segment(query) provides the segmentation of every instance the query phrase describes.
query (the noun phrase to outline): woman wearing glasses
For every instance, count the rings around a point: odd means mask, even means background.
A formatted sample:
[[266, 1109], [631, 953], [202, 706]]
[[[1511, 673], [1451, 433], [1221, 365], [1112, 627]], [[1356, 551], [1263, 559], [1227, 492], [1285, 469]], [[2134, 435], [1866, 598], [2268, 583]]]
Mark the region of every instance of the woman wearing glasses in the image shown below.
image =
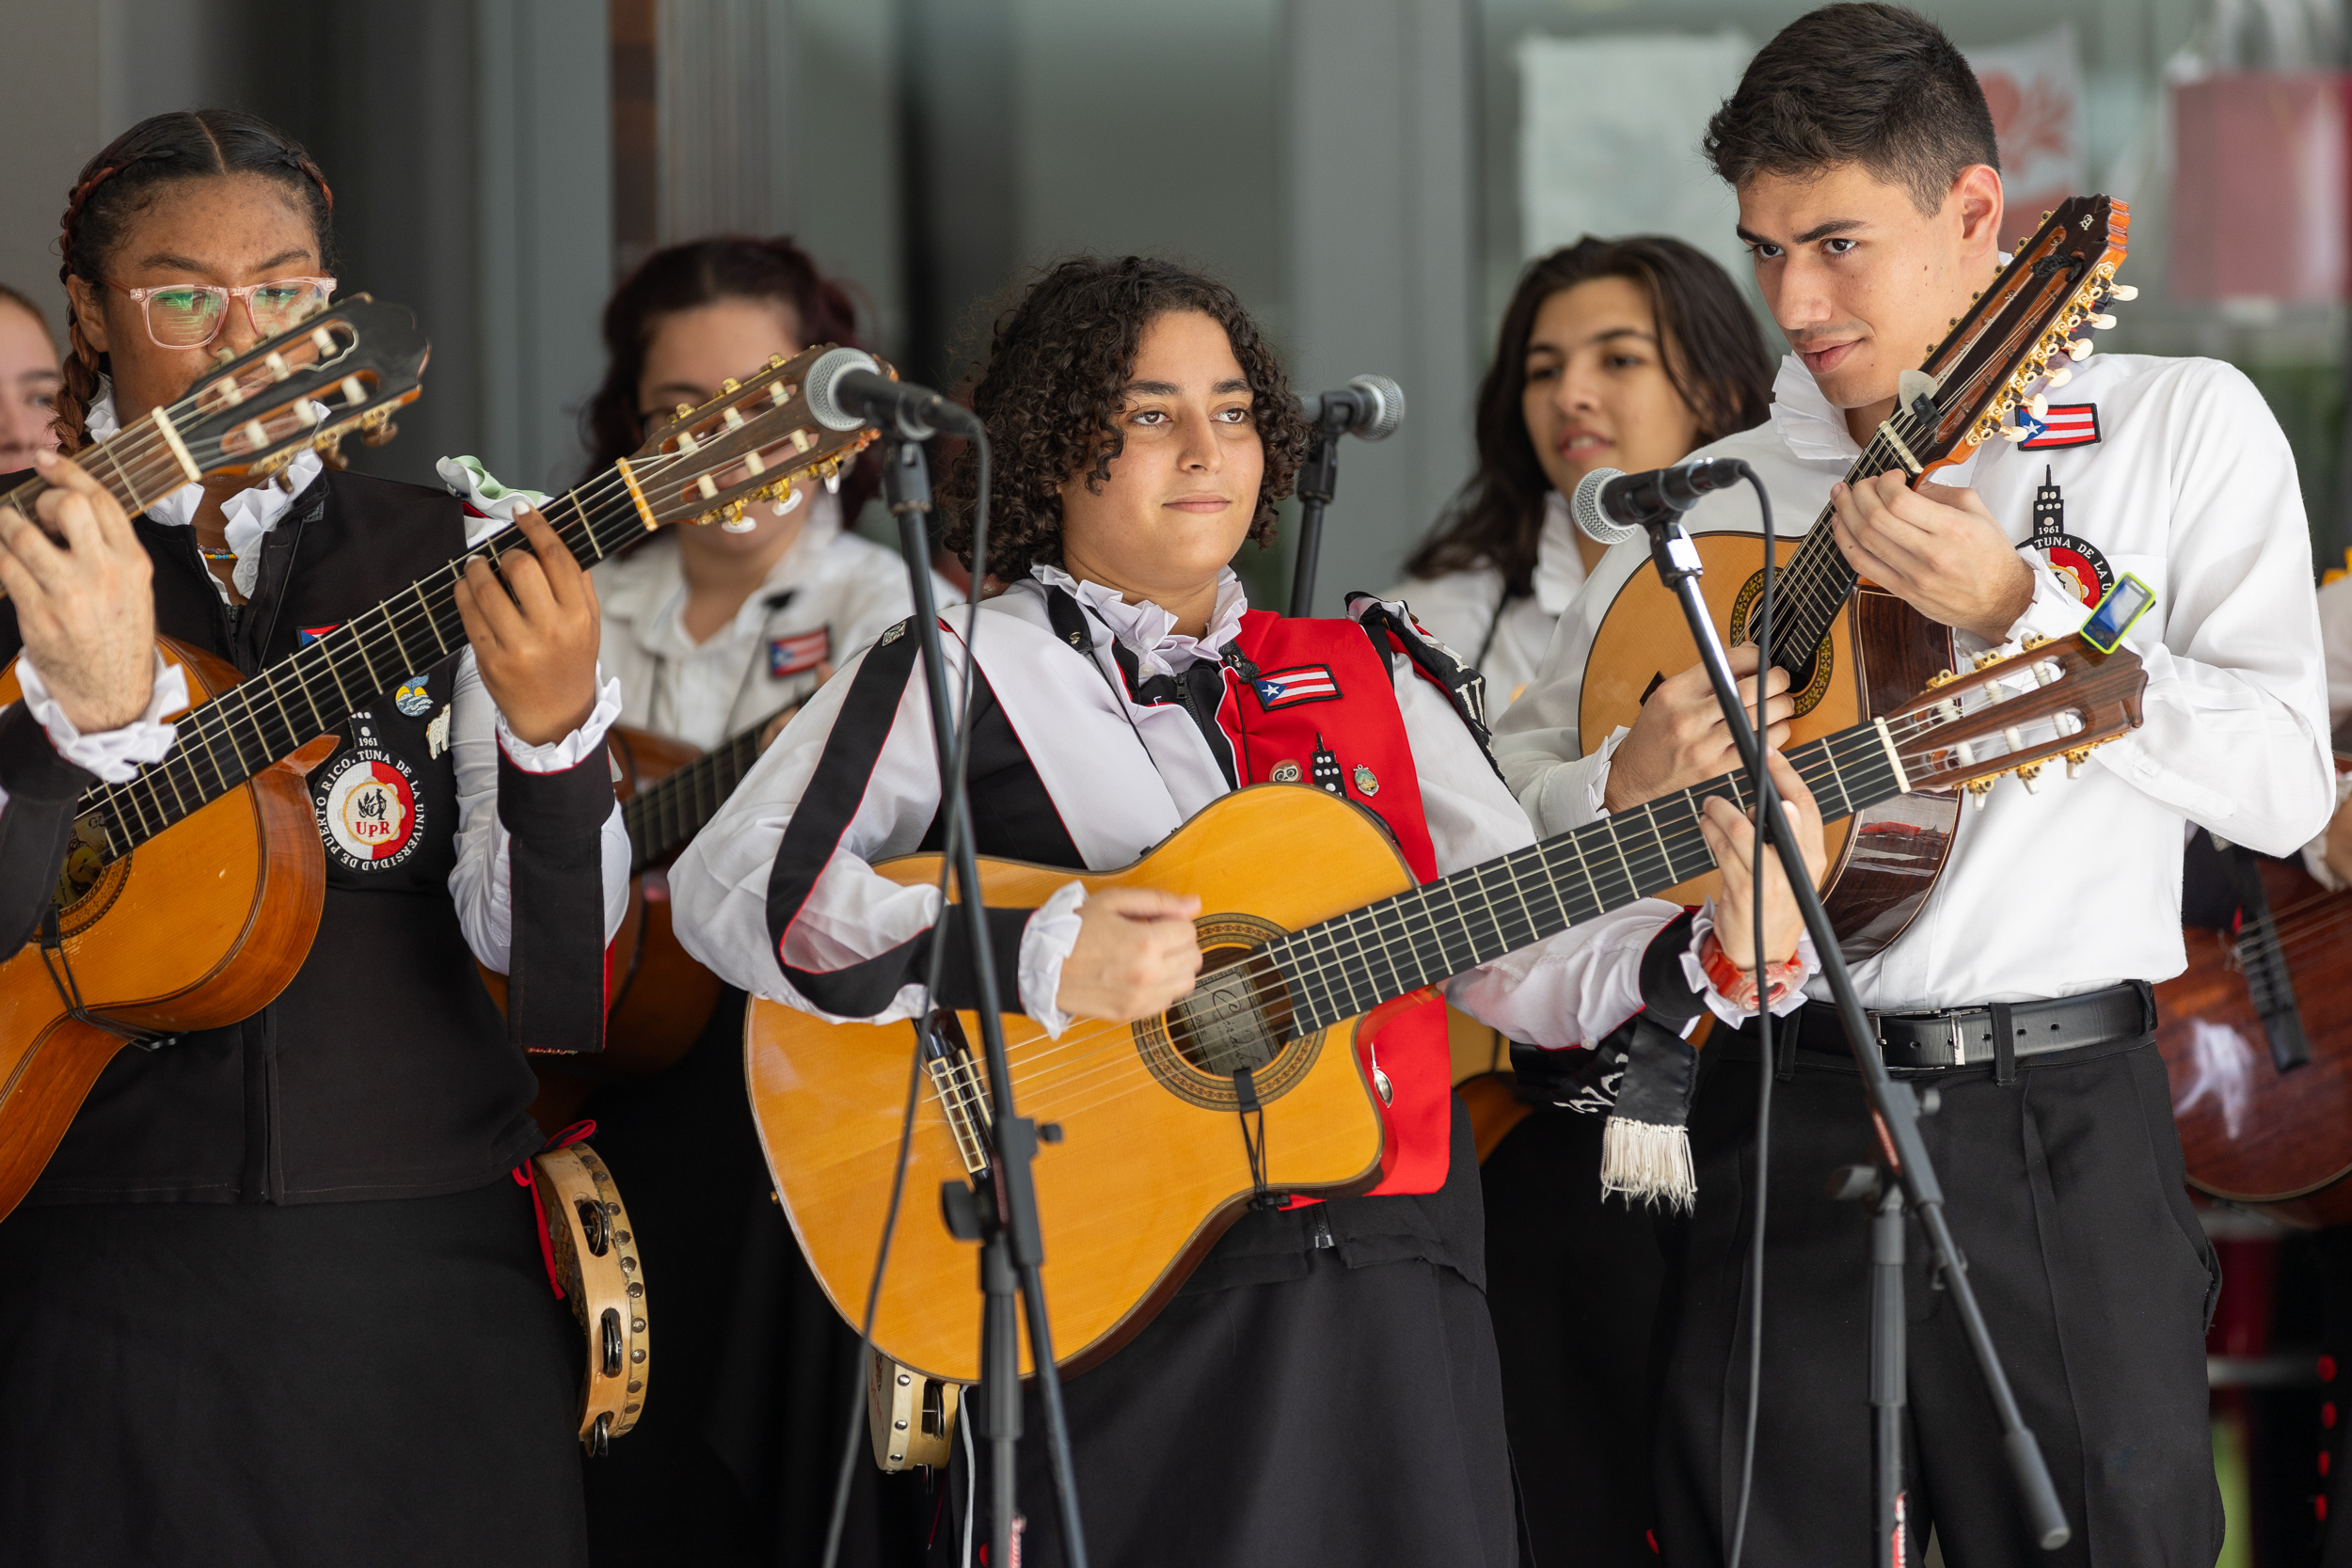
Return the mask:
[[[24, 1204], [0, 1225], [0, 1536], [13, 1563], [578, 1564], [586, 1560], [573, 1420], [581, 1368], [575, 1332], [543, 1269], [530, 1191], [513, 1179], [539, 1146], [524, 1043], [595, 1049], [602, 1026], [602, 949], [626, 900], [627, 849], [600, 740], [619, 704], [597, 672], [595, 593], [541, 518], [517, 519], [534, 548], [469, 566], [457, 596], [472, 649], [399, 674], [310, 775], [325, 856], [324, 911], [305, 965], [273, 1003], [244, 1021], [114, 1057]], [[307, 454], [275, 485], [227, 480], [182, 488], [131, 520], [74, 465], [48, 457], [40, 523], [73, 542], [63, 551], [14, 513], [0, 513], [0, 656], [22, 652], [28, 701], [0, 713], [0, 936], [21, 940], [56, 879], [64, 825], [83, 786], [163, 755], [183, 682], [149, 651], [157, 631], [253, 673], [457, 557], [503, 521], [471, 518], [448, 495], [336, 471]], [[90, 161], [72, 191], [60, 242], [72, 328], [56, 424], [68, 455], [181, 397], [207, 368], [318, 309], [331, 293], [331, 191], [302, 148], [253, 116], [208, 110], [144, 120]], [[532, 980], [504, 1022], [475, 979], [475, 959]]]

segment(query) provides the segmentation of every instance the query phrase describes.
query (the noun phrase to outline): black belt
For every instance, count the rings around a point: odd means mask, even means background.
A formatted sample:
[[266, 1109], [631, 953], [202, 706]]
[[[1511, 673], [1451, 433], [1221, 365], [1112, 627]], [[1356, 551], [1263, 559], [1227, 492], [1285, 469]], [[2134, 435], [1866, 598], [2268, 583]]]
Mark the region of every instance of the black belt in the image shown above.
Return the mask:
[[[2152, 988], [2146, 982], [2135, 981], [2066, 998], [1919, 1013], [1867, 1013], [1886, 1066], [1895, 1069], [1928, 1070], [2002, 1064], [2004, 1054], [2012, 1060], [2146, 1037], [2153, 1033], [2156, 1022]], [[1810, 1001], [1802, 1011], [1801, 1051], [1846, 1053], [1841, 1015], [1833, 1004]], [[2009, 1051], [2000, 1049], [2006, 1036]]]

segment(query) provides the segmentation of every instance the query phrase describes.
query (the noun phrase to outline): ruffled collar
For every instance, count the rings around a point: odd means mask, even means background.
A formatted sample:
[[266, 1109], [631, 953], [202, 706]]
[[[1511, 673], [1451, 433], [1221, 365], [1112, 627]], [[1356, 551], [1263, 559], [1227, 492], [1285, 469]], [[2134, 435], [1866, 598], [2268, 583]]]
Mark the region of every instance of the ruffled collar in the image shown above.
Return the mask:
[[[294, 497], [324, 472], [324, 462], [314, 450], [305, 446], [282, 473], [282, 482], [265, 482], [230, 496], [223, 502], [227, 545], [236, 557], [232, 576], [238, 594], [250, 597], [256, 587], [262, 543], [292, 507]], [[204, 495], [201, 485], [192, 482], [148, 504], [144, 515], [152, 521], [167, 527], [189, 527]], [[108, 382], [86, 413], [86, 425], [93, 441], [107, 439], [119, 432], [120, 427]]]
[[1216, 659], [1238, 632], [1241, 617], [1248, 608], [1243, 584], [1230, 568], [1219, 568], [1215, 612], [1205, 635], [1198, 638], [1174, 632], [1177, 617], [1155, 603], [1144, 599], [1130, 604], [1117, 591], [1073, 578], [1057, 566], [1041, 563], [1031, 566], [1032, 578], [1045, 588], [1062, 588], [1103, 620], [1118, 640], [1135, 653], [1145, 676], [1176, 673], [1203, 658]]

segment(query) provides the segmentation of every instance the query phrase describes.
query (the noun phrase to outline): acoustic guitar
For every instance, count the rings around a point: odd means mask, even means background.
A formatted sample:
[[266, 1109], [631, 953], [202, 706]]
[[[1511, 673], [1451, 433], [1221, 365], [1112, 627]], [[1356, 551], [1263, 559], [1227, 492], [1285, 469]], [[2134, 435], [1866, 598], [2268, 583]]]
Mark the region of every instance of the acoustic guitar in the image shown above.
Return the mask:
[[[2104, 307], [2135, 293], [2112, 281], [2125, 252], [2129, 218], [2124, 202], [2095, 196], [2073, 198], [2050, 214], [1916, 371], [1903, 373], [1898, 410], [1881, 425], [1846, 475], [1851, 484], [1900, 467], [1913, 484], [1969, 456], [1986, 440], [2027, 434], [2005, 416], [2072, 375], [2065, 361], [2088, 356], [2090, 329], [2112, 323]], [[1789, 742], [1796, 745], [1902, 705], [1931, 673], [1955, 661], [1951, 634], [1892, 594], [1860, 582], [1837, 548], [1826, 506], [1805, 536], [1776, 544], [1772, 663], [1788, 671], [1797, 707]], [[1883, 802], [1832, 832], [1824, 901], [1850, 961], [1881, 951], [1912, 921], [1941, 871], [1957, 820], [1959, 798], [1950, 792], [1918, 792]], [[1657, 683], [1697, 661], [1679, 606], [1653, 572], [1636, 572], [1609, 605], [1586, 658], [1578, 730], [1588, 751], [1636, 717]], [[1729, 642], [1744, 641], [1761, 580], [1762, 540], [1749, 531], [1693, 531], [1706, 570], [1702, 587], [1716, 626]], [[1712, 872], [1668, 895], [1692, 904], [1713, 891]]]
[[[1254, 1196], [1233, 1073], [1248, 1069], [1262, 1112], [1265, 1183], [1284, 1193], [1319, 1196], [1364, 1193], [1377, 1182], [1383, 1132], [1360, 1045], [1367, 1017], [1471, 968], [1637, 898], [1678, 885], [1713, 863], [1696, 823], [1703, 796], [1744, 801], [1744, 781], [1729, 775], [1420, 886], [1375, 816], [1312, 787], [1263, 784], [1222, 796], [1134, 865], [1101, 874], [983, 859], [981, 894], [992, 907], [1036, 907], [1073, 877], [1091, 887], [1147, 886], [1202, 898], [1197, 926], [1207, 964], [1193, 993], [1166, 1013], [1127, 1025], [1078, 1020], [1055, 1041], [1024, 1016], [1003, 1018], [1021, 1113], [1057, 1128], [1034, 1164], [1057, 1333], [1073, 1370], [1099, 1362], [1141, 1327]], [[828, 1024], [792, 1007], [755, 999], [746, 1023], [746, 1072], [770, 1171], [813, 1271], [847, 1322], [863, 1321], [893, 1176], [914, 1031], [910, 1025]], [[1918, 788], [1957, 788], [2067, 756], [2070, 773], [2091, 747], [2137, 724], [2144, 674], [2128, 650], [2105, 657], [2071, 637], [1940, 682], [1903, 708], [1788, 752], [1828, 816], [1843, 816]], [[972, 1259], [927, 1201], [946, 1183], [991, 1193], [988, 1092], [974, 1020], [937, 1014], [909, 1158], [907, 1195], [875, 1314], [875, 1354], [925, 1377], [977, 1381], [979, 1306]], [[940, 858], [916, 854], [876, 867], [904, 885], [936, 882]]]
[[[605, 1050], [592, 1057], [534, 1051], [532, 1064], [542, 1084], [532, 1115], [549, 1135], [573, 1121], [598, 1083], [655, 1075], [676, 1065], [703, 1035], [723, 989], [721, 981], [686, 953], [674, 932], [666, 881], [660, 874], [717, 811], [755, 761], [771, 717], [703, 752], [682, 741], [628, 726], [613, 726], [609, 747], [619, 773], [615, 783], [630, 841], [632, 878], [628, 909], [611, 948], [612, 987]], [[502, 999], [504, 977], [482, 972], [494, 998]]]
[[[303, 775], [331, 750], [342, 726], [399, 680], [465, 646], [453, 589], [469, 561], [531, 546], [508, 530], [243, 682], [223, 663], [167, 641], [163, 655], [186, 671], [198, 705], [178, 717], [172, 751], [122, 784], [94, 785], [82, 799], [64, 880], [36, 939], [0, 967], [0, 1216], [11, 1211], [44, 1165], [101, 1070], [123, 1044], [159, 1045], [175, 1035], [246, 1019], [278, 994], [306, 958], [324, 902], [324, 857]], [[781, 499], [801, 475], [829, 476], [872, 438], [870, 431], [833, 432], [807, 416], [799, 387], [824, 344], [768, 369], [656, 430], [636, 454], [544, 508], [551, 528], [579, 560], [589, 564], [670, 524], [734, 517], [755, 499]], [[19, 697], [13, 667], [0, 681], [0, 702]]]

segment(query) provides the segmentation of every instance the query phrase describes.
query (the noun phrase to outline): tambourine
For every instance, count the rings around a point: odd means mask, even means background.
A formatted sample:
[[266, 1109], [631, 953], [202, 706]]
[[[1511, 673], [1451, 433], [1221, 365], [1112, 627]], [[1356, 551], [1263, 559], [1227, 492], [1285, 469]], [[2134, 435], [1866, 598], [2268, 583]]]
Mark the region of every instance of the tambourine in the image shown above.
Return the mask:
[[557, 1275], [585, 1339], [585, 1363], [579, 1418], [579, 1438], [590, 1454], [604, 1455], [612, 1439], [628, 1432], [637, 1422], [646, 1399], [649, 1362], [645, 1283], [629, 1219], [611, 1173], [591, 1147], [577, 1143], [533, 1156], [532, 1172], [544, 1210]]

